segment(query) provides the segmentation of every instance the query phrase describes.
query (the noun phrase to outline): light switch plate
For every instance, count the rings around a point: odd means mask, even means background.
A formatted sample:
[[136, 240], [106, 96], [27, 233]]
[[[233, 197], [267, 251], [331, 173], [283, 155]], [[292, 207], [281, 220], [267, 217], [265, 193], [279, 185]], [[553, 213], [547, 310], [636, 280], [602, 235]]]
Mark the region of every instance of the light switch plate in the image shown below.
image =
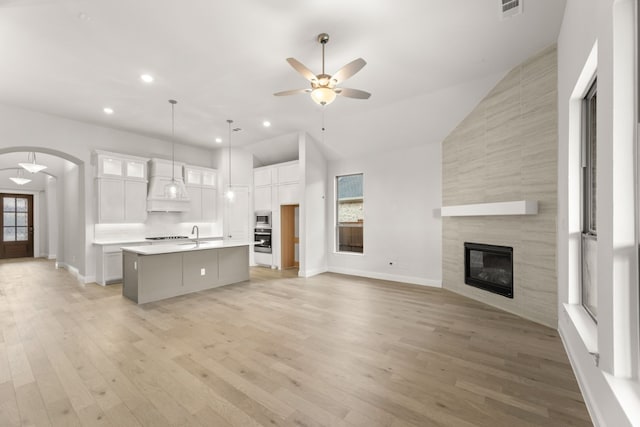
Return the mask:
[[201, 276], [205, 276], [206, 272], [206, 269], [205, 268], [201, 268], [200, 272]]

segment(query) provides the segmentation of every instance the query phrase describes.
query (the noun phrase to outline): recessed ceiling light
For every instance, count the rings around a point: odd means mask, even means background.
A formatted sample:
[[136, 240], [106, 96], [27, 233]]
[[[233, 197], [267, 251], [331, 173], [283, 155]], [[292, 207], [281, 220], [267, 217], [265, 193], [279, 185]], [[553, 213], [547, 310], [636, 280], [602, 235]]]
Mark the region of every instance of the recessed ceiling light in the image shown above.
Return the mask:
[[215, 140], [215, 142], [219, 144], [222, 143], [222, 138], [218, 137], [216, 137]]
[[151, 83], [154, 81], [154, 77], [149, 74], [142, 74], [140, 77], [143, 82], [147, 83]]
[[271, 122], [265, 120], [264, 122], [263, 120], [263, 126], [265, 127], [269, 127], [271, 126]]
[[104, 109], [103, 107], [103, 112], [108, 115], [110, 115], [114, 113], [114, 110], [113, 109], [109, 107], [105, 107]]

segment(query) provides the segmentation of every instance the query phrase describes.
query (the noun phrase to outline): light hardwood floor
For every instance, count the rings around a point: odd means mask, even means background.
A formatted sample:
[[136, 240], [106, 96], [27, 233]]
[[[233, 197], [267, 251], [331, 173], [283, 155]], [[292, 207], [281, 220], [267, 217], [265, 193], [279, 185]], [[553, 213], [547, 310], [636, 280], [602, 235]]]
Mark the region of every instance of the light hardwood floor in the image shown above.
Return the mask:
[[444, 290], [330, 274], [302, 280], [291, 273], [253, 268], [251, 281], [139, 306], [121, 297], [121, 286], [80, 285], [65, 271], [55, 269], [51, 261], [33, 260], [0, 263], [0, 425], [227, 426], [533, 426], [592, 425], [557, 332], [550, 329]]

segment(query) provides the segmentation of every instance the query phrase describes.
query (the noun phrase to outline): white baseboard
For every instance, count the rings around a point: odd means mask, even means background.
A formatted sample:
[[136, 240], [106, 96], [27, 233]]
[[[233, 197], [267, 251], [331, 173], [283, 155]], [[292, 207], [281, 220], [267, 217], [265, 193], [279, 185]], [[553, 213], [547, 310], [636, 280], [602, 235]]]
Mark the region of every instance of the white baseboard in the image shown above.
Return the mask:
[[84, 276], [80, 274], [79, 269], [66, 263], [62, 262], [55, 262], [55, 268], [61, 268], [65, 269], [76, 278], [79, 282], [83, 284], [92, 283], [96, 280], [95, 276]]
[[329, 272], [328, 268], [324, 267], [325, 268], [312, 269], [308, 269], [304, 271], [304, 272], [300, 270], [298, 276], [307, 278], [310, 277], [327, 272], [328, 270]]
[[442, 281], [438, 280], [409, 276], [397, 275], [353, 269], [334, 267], [329, 267], [328, 271], [331, 272], [350, 275], [358, 276], [376, 279], [400, 282], [432, 287], [442, 287]]
[[47, 259], [51, 260], [56, 259], [56, 254], [49, 254], [48, 256], [47, 254]]

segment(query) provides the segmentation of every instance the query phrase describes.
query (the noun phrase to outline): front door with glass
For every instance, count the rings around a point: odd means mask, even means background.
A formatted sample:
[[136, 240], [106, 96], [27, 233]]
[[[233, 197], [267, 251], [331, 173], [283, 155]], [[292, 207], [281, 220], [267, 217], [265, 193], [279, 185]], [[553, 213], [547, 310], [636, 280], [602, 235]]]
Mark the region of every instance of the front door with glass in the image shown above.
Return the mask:
[[3, 211], [1, 219], [2, 223], [2, 240], [0, 243], [0, 258], [10, 258], [33, 257], [34, 253], [33, 234], [33, 195], [9, 194], [1, 194]]

